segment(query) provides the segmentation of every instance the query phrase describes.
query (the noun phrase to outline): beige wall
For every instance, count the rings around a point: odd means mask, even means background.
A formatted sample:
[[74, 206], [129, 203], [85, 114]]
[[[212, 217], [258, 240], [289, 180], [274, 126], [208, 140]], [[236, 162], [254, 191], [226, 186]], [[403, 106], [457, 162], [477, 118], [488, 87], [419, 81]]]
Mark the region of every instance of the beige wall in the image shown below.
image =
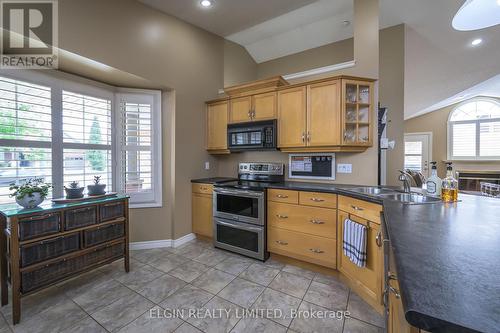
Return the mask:
[[[438, 174], [440, 177], [444, 177], [446, 172], [446, 168], [443, 161], [447, 160], [447, 123], [449, 115], [457, 105], [455, 104], [418, 117], [413, 118], [405, 121], [405, 133], [426, 132], [433, 132], [433, 141], [432, 148], [433, 154], [432, 159], [438, 162]], [[490, 171], [500, 171], [500, 162], [478, 162], [456, 161], [454, 164], [454, 170], [459, 171], [473, 170]], [[496, 100], [500, 102], [500, 98]]]
[[[204, 150], [205, 128], [203, 113], [205, 101], [215, 97], [219, 88], [224, 85], [224, 42], [222, 38], [190, 25], [182, 21], [149, 8], [134, 0], [59, 0], [59, 44], [61, 48], [141, 77], [147, 80], [174, 90], [169, 96], [164, 95], [164, 104], [170, 104], [174, 107], [163, 113], [163, 151], [164, 155], [163, 180], [164, 208], [144, 209], [134, 209], [131, 213], [131, 241], [157, 240], [177, 238], [191, 232], [191, 196], [190, 179], [213, 175], [215, 171], [203, 171], [204, 161], [215, 161]], [[174, 125], [169, 127], [169, 120]]]
[[[377, 79], [379, 74], [378, 0], [356, 0], [354, 3], [355, 13], [354, 40], [348, 40], [324, 47], [281, 58], [258, 65], [259, 78], [265, 75], [282, 75], [305, 70], [338, 63], [340, 58], [344, 61], [352, 60], [352, 54], [356, 55], [356, 67], [334, 73], [329, 73], [328, 76], [344, 74], [368, 77]], [[376, 128], [374, 138], [374, 146], [361, 153], [342, 153], [336, 155], [337, 163], [349, 163], [353, 165], [353, 174], [338, 174], [335, 182], [340, 183], [365, 184], [377, 184], [377, 151]], [[217, 174], [221, 176], [228, 175], [236, 176], [237, 162], [244, 161], [282, 162], [288, 164], [288, 154], [277, 152], [247, 152], [247, 153], [218, 157]], [[376, 84], [375, 101], [378, 101], [378, 89]], [[376, 112], [372, 119], [376, 123]], [[325, 60], [331, 57], [330, 64]], [[343, 49], [334, 50], [339, 47]]]
[[382, 107], [387, 107], [388, 113], [387, 122], [387, 137], [391, 140], [397, 141], [394, 150], [386, 150], [386, 185], [400, 185], [398, 178], [398, 170], [403, 169], [404, 161], [404, 148], [403, 144], [404, 140], [404, 58], [405, 48], [404, 41], [405, 25], [399, 25], [391, 28], [384, 29], [380, 31], [380, 72], [379, 95], [380, 103]]
[[219, 88], [221, 88], [239, 84], [243, 82], [249, 82], [257, 79], [257, 64], [244, 47], [231, 41], [225, 40], [224, 43], [224, 86]]

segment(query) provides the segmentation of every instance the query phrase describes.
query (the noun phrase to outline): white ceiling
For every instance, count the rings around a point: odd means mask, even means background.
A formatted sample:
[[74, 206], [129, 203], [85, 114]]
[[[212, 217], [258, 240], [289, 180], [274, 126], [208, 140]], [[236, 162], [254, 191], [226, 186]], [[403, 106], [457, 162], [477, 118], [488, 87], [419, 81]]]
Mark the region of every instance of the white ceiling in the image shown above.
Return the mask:
[[316, 1], [317, 0], [213, 0], [214, 3], [212, 7], [206, 8], [201, 7], [200, 0], [137, 0], [153, 8], [181, 19], [194, 25], [221, 36], [225, 37], [229, 35], [248, 28], [265, 21]]

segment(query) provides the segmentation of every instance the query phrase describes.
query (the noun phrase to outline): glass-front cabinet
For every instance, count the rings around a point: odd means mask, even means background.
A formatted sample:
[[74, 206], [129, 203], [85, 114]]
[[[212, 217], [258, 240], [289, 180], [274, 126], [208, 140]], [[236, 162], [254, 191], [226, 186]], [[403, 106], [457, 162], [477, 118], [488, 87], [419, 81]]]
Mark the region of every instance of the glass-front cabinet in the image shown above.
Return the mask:
[[342, 120], [343, 124], [342, 129], [342, 144], [346, 146], [371, 146], [373, 141], [373, 132], [372, 128], [373, 116], [373, 83], [364, 81], [359, 81], [342, 79]]

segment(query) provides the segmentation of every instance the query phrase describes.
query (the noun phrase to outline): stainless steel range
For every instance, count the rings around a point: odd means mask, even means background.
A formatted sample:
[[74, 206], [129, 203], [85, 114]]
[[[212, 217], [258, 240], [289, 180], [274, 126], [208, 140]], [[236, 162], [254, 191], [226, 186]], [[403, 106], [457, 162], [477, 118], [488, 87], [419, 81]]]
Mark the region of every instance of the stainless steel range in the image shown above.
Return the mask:
[[284, 165], [279, 163], [240, 163], [238, 169], [238, 181], [215, 184], [213, 198], [214, 246], [264, 261], [269, 257], [266, 247], [266, 189], [270, 183], [284, 182]]

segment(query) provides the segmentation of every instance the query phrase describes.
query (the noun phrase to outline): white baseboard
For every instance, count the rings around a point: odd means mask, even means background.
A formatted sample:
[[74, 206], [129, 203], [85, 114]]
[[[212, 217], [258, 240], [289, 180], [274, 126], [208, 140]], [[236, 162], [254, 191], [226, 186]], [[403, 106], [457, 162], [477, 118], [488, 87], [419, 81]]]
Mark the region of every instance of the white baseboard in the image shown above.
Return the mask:
[[194, 233], [189, 234], [184, 236], [180, 238], [173, 240], [169, 239], [165, 240], [145, 241], [141, 242], [130, 242], [130, 250], [139, 250], [159, 248], [172, 247], [178, 247], [190, 241], [195, 239], [196, 237]]

